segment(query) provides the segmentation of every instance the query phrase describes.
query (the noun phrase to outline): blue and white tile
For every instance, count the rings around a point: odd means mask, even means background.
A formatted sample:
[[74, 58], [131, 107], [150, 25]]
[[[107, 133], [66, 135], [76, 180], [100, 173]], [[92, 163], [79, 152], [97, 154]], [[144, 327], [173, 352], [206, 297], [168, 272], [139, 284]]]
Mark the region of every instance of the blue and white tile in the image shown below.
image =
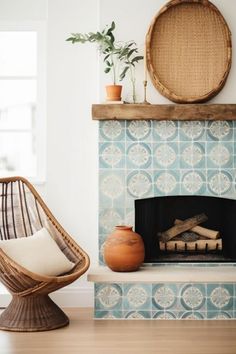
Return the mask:
[[135, 203], [135, 199], [138, 199], [133, 197], [127, 192], [126, 194], [126, 198], [125, 203], [126, 208], [125, 210], [134, 208]]
[[145, 120], [135, 120], [127, 122], [126, 138], [128, 142], [128, 140], [137, 141], [149, 141], [151, 140], [150, 135], [151, 137], [151, 121]]
[[124, 293], [123, 308], [127, 310], [129, 309], [142, 310], [151, 310], [151, 285], [149, 284], [140, 284], [136, 283], [138, 284], [124, 284]]
[[205, 122], [203, 121], [183, 121], [179, 122], [179, 133], [180, 141], [204, 141], [205, 139]]
[[123, 312], [121, 311], [107, 311], [95, 310], [94, 317], [95, 315], [95, 319], [102, 319], [106, 320], [117, 319], [122, 319], [123, 317]]
[[178, 123], [174, 121], [166, 120], [164, 121], [153, 121], [153, 140], [156, 141], [156, 140], [163, 141], [176, 141], [178, 137]]
[[97, 284], [95, 288], [95, 308], [98, 310], [103, 310], [101, 309], [108, 310], [120, 310], [122, 305], [122, 288], [120, 285], [116, 284]]
[[218, 167], [225, 168], [232, 168], [233, 160], [233, 148], [231, 143], [225, 142], [224, 143], [220, 142], [216, 143], [212, 143], [208, 142], [207, 145], [207, 168], [220, 168]]
[[208, 314], [204, 311], [188, 311], [184, 312], [179, 312], [178, 317], [178, 319], [193, 320], [201, 320], [206, 319], [207, 315]]
[[100, 210], [99, 219], [99, 233], [102, 234], [107, 234], [111, 233], [114, 229], [116, 225], [122, 225], [124, 221], [124, 209], [118, 208], [108, 208]]
[[153, 286], [152, 294], [153, 298], [153, 311], [156, 307], [156, 309], [164, 310], [171, 309], [175, 308], [177, 301], [178, 289], [176, 285], [174, 284], [158, 284]]
[[124, 318], [128, 320], [138, 320], [151, 319], [151, 311], [137, 311], [131, 310], [133, 311], [128, 311], [124, 312]]
[[106, 168], [109, 169], [113, 169], [124, 168], [125, 166], [125, 145], [124, 143], [116, 142], [117, 143], [112, 142], [110, 143], [100, 143], [99, 146], [99, 163], [100, 169]]
[[229, 141], [231, 140], [233, 135], [232, 122], [228, 121], [211, 121], [213, 122], [208, 122], [207, 135], [208, 138], [213, 141]]
[[182, 170], [181, 173], [181, 193], [185, 195], [194, 195], [196, 194], [201, 195], [205, 193], [206, 189], [206, 179], [204, 175], [204, 174], [197, 170]]
[[207, 174], [208, 184], [208, 189], [212, 194], [217, 195], [224, 195], [229, 192], [232, 188], [233, 178], [233, 171], [231, 170], [208, 170]]
[[[135, 213], [134, 208], [128, 208], [126, 209], [125, 210], [125, 225], [128, 225], [133, 226], [134, 229], [135, 225]], [[132, 205], [133, 207], [134, 205], [134, 201]]]
[[205, 167], [205, 143], [194, 143], [190, 142], [192, 143], [185, 143], [181, 144], [180, 151], [180, 167], [183, 168], [189, 168], [191, 167], [195, 169], [199, 168], [204, 169]]
[[160, 168], [165, 169], [163, 168], [170, 169], [175, 169], [179, 168], [179, 153], [178, 148], [179, 150], [179, 145], [174, 143], [171, 143], [167, 142], [169, 143], [164, 143], [154, 144], [153, 149], [154, 147], [153, 156], [153, 164], [154, 168]]
[[100, 142], [105, 141], [122, 141], [125, 139], [125, 135], [124, 122], [120, 121], [112, 120], [108, 120], [101, 123], [99, 130], [99, 140]]
[[152, 161], [152, 147], [150, 144], [139, 142], [134, 142], [136, 143], [127, 144], [127, 148], [126, 165], [128, 169], [133, 168], [137, 168], [142, 169], [147, 168], [151, 165]]
[[122, 170], [105, 171], [105, 172], [100, 171], [99, 184], [100, 195], [99, 196], [100, 205], [103, 205], [104, 209], [106, 207], [111, 207], [115, 204], [113, 203], [116, 202], [116, 207], [119, 207], [119, 205], [124, 205], [125, 199], [125, 172]]
[[207, 307], [208, 311], [221, 310], [232, 310], [233, 304], [233, 299], [234, 289], [233, 284], [207, 284], [207, 294], [208, 298], [207, 303]]
[[176, 318], [176, 314], [173, 312], [169, 311], [165, 311], [159, 310], [161, 311], [153, 311], [152, 316], [153, 319], [162, 320], [175, 320]]
[[200, 310], [204, 310], [206, 307], [206, 290], [204, 285], [202, 284], [186, 284], [181, 290], [181, 297], [180, 301], [183, 308], [184, 309], [194, 311]]
[[102, 234], [100, 234], [99, 237], [98, 248], [99, 246], [99, 253], [100, 253], [102, 257], [102, 261], [103, 261], [103, 257], [104, 251], [105, 242], [107, 238], [108, 235]]
[[234, 316], [233, 311], [219, 311], [215, 310], [217, 311], [208, 311], [207, 316], [208, 319], [217, 320], [228, 320], [234, 318]]
[[147, 171], [141, 170], [137, 171], [134, 171], [130, 173], [127, 177], [127, 190], [129, 195], [137, 199], [147, 197], [151, 195], [152, 191], [152, 173], [148, 173], [148, 169]]
[[173, 171], [159, 170], [159, 172], [154, 175], [154, 191], [155, 195], [178, 195], [180, 190], [179, 179], [179, 175], [178, 173]]

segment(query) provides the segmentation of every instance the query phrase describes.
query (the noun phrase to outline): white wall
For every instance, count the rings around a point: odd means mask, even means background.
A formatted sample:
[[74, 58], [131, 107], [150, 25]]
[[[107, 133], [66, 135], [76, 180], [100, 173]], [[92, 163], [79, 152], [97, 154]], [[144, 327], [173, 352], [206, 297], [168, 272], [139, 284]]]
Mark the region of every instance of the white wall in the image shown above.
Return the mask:
[[97, 244], [97, 219], [98, 215], [97, 188], [97, 160], [98, 156], [97, 147], [97, 123], [91, 121], [91, 104], [97, 100], [98, 86], [98, 58], [96, 48], [90, 45], [78, 46], [65, 41], [71, 33], [76, 31], [87, 32], [98, 27], [98, 11], [97, 0], [48, 0], [48, 88], [47, 96], [48, 104], [47, 168], [46, 195], [47, 202], [54, 214], [66, 229], [89, 254], [92, 263], [96, 263], [98, 257]]
[[[26, 20], [39, 21], [46, 21], [47, 25], [47, 160], [46, 183], [36, 187], [56, 217], [65, 228], [89, 254], [92, 264], [96, 264], [98, 257], [98, 234], [97, 230], [98, 220], [98, 186], [97, 161], [98, 157], [97, 146], [98, 124], [91, 119], [91, 104], [97, 100], [98, 88], [98, 54], [96, 48], [88, 45], [78, 46], [65, 41], [69, 37], [70, 33], [78, 31], [85, 32], [98, 29], [98, 0], [0, 0], [0, 20], [9, 22]], [[85, 276], [54, 296], [59, 304], [72, 306], [79, 305], [92, 305], [92, 284], [88, 284]]]
[[[168, 0], [131, 0], [127, 1], [123, 0], [118, 1], [100, 0], [100, 27], [103, 28], [114, 20], [117, 26], [115, 33], [118, 40], [126, 41], [131, 40], [135, 40], [140, 48], [140, 53], [143, 54], [144, 50], [145, 37], [152, 19], [160, 9]], [[212, 3], [216, 5], [222, 13], [231, 29], [233, 42], [233, 49], [236, 48], [236, 2], [232, 0], [212, 0]], [[236, 60], [233, 55], [233, 63], [229, 77], [224, 88], [212, 101], [215, 103], [234, 103], [236, 99], [235, 93], [236, 85]], [[148, 100], [152, 103], [171, 103], [171, 102], [159, 94], [157, 90], [153, 86], [150, 80], [148, 82]], [[144, 73], [142, 61], [137, 68], [137, 79], [138, 95], [141, 101], [143, 100], [143, 91], [142, 84]], [[100, 85], [101, 100], [104, 100], [105, 96], [104, 91], [104, 85], [108, 83], [110, 79], [109, 75], [103, 74], [103, 68], [101, 64], [100, 71], [101, 78]], [[129, 82], [125, 82], [123, 100], [129, 98], [130, 96]]]

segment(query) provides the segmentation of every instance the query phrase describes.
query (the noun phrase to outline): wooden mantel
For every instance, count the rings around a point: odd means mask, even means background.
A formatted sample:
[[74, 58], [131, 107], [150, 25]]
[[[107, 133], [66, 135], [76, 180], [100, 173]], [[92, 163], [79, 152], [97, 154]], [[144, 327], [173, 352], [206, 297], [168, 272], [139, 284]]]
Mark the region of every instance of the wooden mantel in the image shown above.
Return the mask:
[[119, 104], [92, 104], [92, 118], [95, 120], [236, 120], [236, 104], [158, 104]]

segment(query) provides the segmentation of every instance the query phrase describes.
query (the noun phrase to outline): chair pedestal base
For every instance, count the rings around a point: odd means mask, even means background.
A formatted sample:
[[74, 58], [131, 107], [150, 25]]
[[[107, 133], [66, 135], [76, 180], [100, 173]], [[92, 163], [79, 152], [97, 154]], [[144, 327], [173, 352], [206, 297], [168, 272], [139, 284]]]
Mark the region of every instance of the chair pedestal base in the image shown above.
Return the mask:
[[4, 311], [0, 317], [0, 329], [3, 330], [24, 332], [43, 331], [51, 330], [65, 326], [69, 324], [69, 319], [59, 307], [52, 301], [48, 295], [44, 295], [38, 296], [27, 296], [25, 297], [13, 296], [12, 300], [8, 307]]

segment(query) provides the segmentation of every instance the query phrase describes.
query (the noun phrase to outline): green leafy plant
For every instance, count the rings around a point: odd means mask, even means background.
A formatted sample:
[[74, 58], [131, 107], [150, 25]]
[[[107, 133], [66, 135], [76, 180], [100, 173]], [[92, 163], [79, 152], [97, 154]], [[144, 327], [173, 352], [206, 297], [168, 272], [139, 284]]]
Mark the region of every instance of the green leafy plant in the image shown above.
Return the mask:
[[127, 72], [128, 74], [129, 72], [132, 88], [132, 97], [134, 104], [137, 100], [136, 93], [136, 85], [135, 68], [135, 64], [136, 64], [141, 60], [143, 60], [143, 56], [136, 55], [138, 54], [138, 49], [135, 42], [134, 41], [130, 41], [125, 44], [121, 50], [119, 56], [120, 59], [125, 65], [121, 74], [120, 75], [120, 79], [123, 80]]
[[96, 43], [101, 54], [105, 65], [104, 72], [112, 74], [113, 84], [116, 85], [118, 81], [122, 81], [129, 72], [132, 85], [133, 97], [133, 101], [136, 102], [135, 83], [135, 66], [139, 61], [143, 59], [143, 56], [137, 56], [138, 51], [137, 44], [133, 41], [126, 42], [124, 43], [115, 41], [114, 31], [116, 26], [114, 20], [109, 27], [104, 29], [100, 32], [91, 32], [83, 34], [81, 33], [72, 33], [70, 37], [66, 39], [74, 44], [75, 43], [81, 43], [83, 44], [87, 42]]

